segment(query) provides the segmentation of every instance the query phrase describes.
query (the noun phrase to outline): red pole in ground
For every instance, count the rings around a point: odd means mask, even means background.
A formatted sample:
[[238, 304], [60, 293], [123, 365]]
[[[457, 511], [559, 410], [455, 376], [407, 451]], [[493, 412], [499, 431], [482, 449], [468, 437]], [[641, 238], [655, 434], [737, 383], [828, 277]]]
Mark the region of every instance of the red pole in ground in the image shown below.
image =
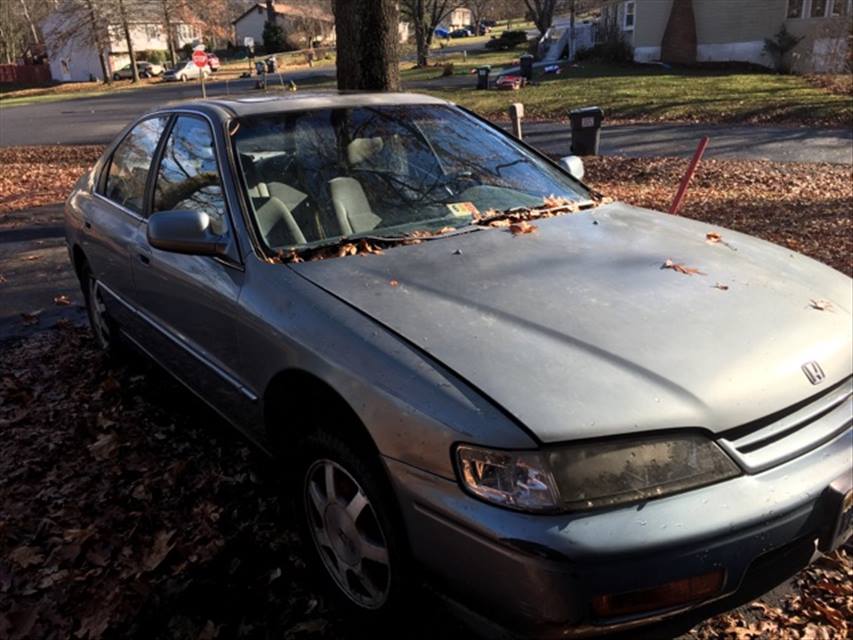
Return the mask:
[[709, 137], [706, 136], [701, 139], [691, 162], [681, 182], [677, 193], [673, 201], [669, 211], [670, 214], [676, 214], [680, 208], [690, 182], [703, 155], [709, 143]]

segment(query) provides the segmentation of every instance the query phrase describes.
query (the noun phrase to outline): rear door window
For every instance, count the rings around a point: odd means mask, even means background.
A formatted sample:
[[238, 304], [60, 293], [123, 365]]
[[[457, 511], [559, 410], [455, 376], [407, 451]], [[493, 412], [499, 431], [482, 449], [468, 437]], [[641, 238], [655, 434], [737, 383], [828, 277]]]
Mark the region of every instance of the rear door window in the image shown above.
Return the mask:
[[115, 150], [110, 161], [103, 195], [117, 204], [139, 215], [143, 213], [146, 184], [154, 154], [167, 121], [166, 115], [145, 119], [135, 126], [125, 137]]

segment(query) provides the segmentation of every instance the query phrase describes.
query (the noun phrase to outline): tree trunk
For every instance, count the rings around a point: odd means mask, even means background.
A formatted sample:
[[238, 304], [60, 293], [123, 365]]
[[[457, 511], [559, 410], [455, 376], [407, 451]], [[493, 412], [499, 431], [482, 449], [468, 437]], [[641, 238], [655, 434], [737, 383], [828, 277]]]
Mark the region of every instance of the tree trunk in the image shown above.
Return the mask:
[[113, 79], [106, 58], [107, 54], [102, 32], [98, 20], [97, 14], [93, 0], [86, 0], [86, 4], [92, 37], [96, 49], [98, 53], [99, 62], [101, 67], [103, 79], [107, 84], [112, 84]]
[[27, 6], [25, 0], [20, 0], [21, 5], [23, 14], [31, 32], [33, 40], [33, 45], [41, 42], [38, 32], [32, 19]]
[[339, 90], [348, 90], [399, 91], [398, 46], [399, 38], [398, 34], [399, 12], [396, 0], [334, 0], [333, 7], [337, 32], [337, 81]]
[[555, 8], [556, 0], [525, 0], [525, 3], [530, 13], [532, 13], [534, 18], [534, 22], [541, 36], [544, 36], [547, 31], [552, 25], [554, 12]]
[[138, 83], [140, 78], [136, 64], [135, 52], [133, 46], [129, 23], [124, 2], [124, 0], [118, 0], [119, 16], [121, 21], [121, 25], [125, 36], [131, 68], [133, 83]]
[[427, 38], [428, 26], [426, 23], [426, 19], [424, 3], [425, 0], [414, 0], [414, 14], [412, 18], [414, 25], [417, 54], [417, 67], [426, 67], [428, 64], [429, 48], [429, 42]]
[[177, 64], [177, 60], [174, 35], [174, 29], [172, 24], [171, 15], [169, 7], [169, 0], [162, 0], [162, 5], [164, 20], [164, 25], [168, 49], [171, 63], [174, 68]]
[[695, 18], [692, 0], [674, 0], [672, 6], [668, 22], [661, 43], [661, 61], [679, 64], [691, 64], [696, 62], [697, 56], [697, 39]]

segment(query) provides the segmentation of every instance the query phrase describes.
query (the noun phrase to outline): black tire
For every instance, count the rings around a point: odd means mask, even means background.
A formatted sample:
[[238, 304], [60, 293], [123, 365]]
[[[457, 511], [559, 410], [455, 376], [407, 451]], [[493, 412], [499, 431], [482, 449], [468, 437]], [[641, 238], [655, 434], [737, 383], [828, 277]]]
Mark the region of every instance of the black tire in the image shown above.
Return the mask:
[[[351, 443], [334, 433], [320, 430], [309, 436], [301, 443], [291, 484], [295, 500], [295, 511], [306, 553], [321, 587], [351, 616], [368, 625], [385, 625], [397, 620], [406, 607], [412, 582], [411, 565], [404, 529], [390, 485], [376, 453], [368, 447]], [[312, 479], [327, 468], [328, 462], [336, 466], [333, 483], [336, 487], [334, 498], [341, 497], [340, 503], [329, 506], [322, 515], [309, 494]], [[361, 491], [368, 502], [353, 521], [337, 517], [356, 501], [353, 489]], [[345, 573], [347, 585], [342, 586], [340, 572], [336, 576], [329, 565], [342, 565], [333, 558], [352, 553], [352, 564]], [[316, 532], [319, 524], [330, 533], [326, 540], [343, 551], [339, 554], [319, 540]], [[381, 597], [372, 599], [364, 581], [365, 578], [384, 593]], [[377, 553], [378, 548], [385, 548], [387, 565], [368, 557], [381, 558]], [[362, 555], [360, 542], [370, 542]], [[334, 543], [329, 539], [338, 536]]]
[[94, 341], [99, 350], [114, 358], [122, 354], [120, 342], [119, 326], [106, 310], [102, 295], [102, 290], [98, 287], [98, 282], [87, 263], [83, 262], [79, 269], [80, 282], [86, 306], [87, 314]]
[[119, 74], [118, 73], [114, 73], [113, 75], [113, 79], [116, 81], [119, 81], [121, 78]]

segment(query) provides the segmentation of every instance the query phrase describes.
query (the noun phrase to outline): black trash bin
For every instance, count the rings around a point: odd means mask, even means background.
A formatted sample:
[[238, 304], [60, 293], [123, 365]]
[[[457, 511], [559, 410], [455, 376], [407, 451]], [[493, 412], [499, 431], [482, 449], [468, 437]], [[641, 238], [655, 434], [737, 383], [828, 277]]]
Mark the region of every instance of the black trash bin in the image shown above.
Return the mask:
[[571, 151], [574, 155], [585, 156], [598, 155], [600, 140], [600, 131], [604, 115], [603, 110], [599, 107], [589, 107], [571, 111], [570, 116], [572, 135]]
[[273, 57], [271, 57], [266, 60], [266, 69], [268, 73], [276, 73], [276, 59]]
[[533, 68], [534, 56], [530, 54], [524, 54], [520, 56], [520, 75], [525, 78], [529, 83], [533, 78]]
[[477, 90], [487, 90], [489, 87], [489, 82], [490, 66], [486, 65], [477, 68]]

